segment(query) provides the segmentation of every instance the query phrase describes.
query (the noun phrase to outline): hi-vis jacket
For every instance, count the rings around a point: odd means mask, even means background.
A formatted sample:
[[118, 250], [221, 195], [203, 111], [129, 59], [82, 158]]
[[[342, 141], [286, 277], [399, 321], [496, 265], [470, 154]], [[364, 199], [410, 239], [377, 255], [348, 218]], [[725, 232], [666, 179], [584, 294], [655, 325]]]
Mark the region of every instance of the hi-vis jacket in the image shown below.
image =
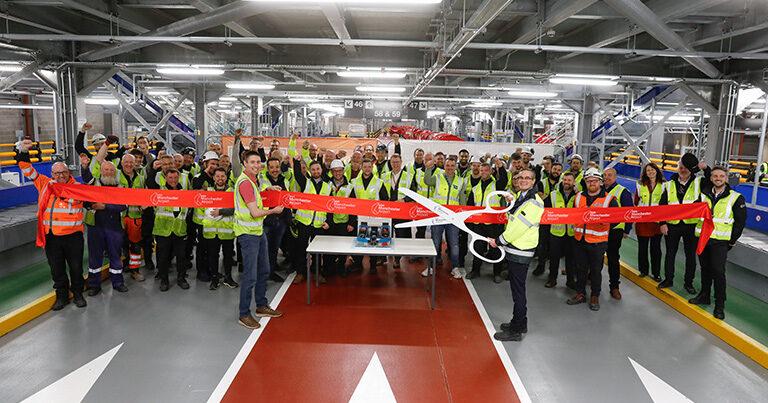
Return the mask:
[[504, 249], [507, 254], [507, 259], [510, 259], [523, 262], [527, 262], [532, 259], [536, 248], [538, 244], [539, 230], [539, 224], [544, 211], [544, 206], [543, 202], [534, 189], [529, 189], [524, 196], [520, 197], [520, 193], [518, 193], [514, 208], [507, 213], [507, 217], [508, 221], [505, 226], [504, 232], [500, 235], [496, 241], [498, 246]]

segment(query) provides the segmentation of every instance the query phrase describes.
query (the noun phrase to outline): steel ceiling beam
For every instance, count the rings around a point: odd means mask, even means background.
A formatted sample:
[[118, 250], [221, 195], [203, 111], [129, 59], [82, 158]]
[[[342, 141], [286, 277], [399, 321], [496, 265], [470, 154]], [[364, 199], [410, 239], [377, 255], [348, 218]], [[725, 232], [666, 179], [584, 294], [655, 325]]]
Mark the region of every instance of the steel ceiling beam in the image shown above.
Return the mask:
[[[538, 37], [540, 32], [544, 33], [551, 28], [556, 26], [577, 13], [597, 2], [597, 0], [560, 0], [545, 7], [545, 10], [539, 10], [540, 14], [527, 17], [519, 24], [521, 27], [519, 36], [512, 42], [515, 44], [526, 44], [535, 41]], [[511, 52], [511, 50], [502, 50], [491, 56], [491, 61], [497, 60]]]
[[[263, 6], [253, 2], [243, 1], [237, 1], [207, 12], [177, 21], [167, 25], [142, 34], [146, 37], [151, 37], [155, 35], [166, 36], [183, 36], [231, 22], [246, 18], [263, 10]], [[157, 42], [150, 41], [143, 43], [139, 42], [118, 44], [107, 48], [83, 53], [77, 57], [82, 60], [91, 61], [98, 60], [118, 55], [143, 48]], [[258, 38], [244, 38], [248, 39], [260, 39]]]
[[[655, 38], [668, 47], [676, 50], [692, 52], [693, 48], [669, 27], [649, 8], [639, 0], [604, 0], [604, 2], [637, 24]], [[690, 57], [687, 56], [682, 58], [711, 78], [717, 78], [723, 74], [713, 65], [702, 57], [698, 56]]]
[[[334, 31], [338, 39], [345, 41], [352, 39], [346, 25], [345, 19], [343, 15], [342, 5], [329, 3], [321, 4], [322, 11], [331, 27]], [[349, 45], [341, 45], [347, 53], [353, 55], [357, 53], [356, 47]]]
[[20, 71], [19, 71], [12, 74], [0, 80], [0, 92], [6, 91], [21, 81], [37, 72], [41, 65], [38, 61], [34, 61], [24, 66]]
[[[241, 23], [235, 22], [229, 22], [224, 25], [243, 37], [258, 37], [251, 30]], [[216, 7], [212, 4], [211, 0], [190, 0], [189, 2], [194, 8], [203, 13], [212, 12]], [[267, 44], [260, 44], [259, 46], [270, 52], [276, 52], [276, 49]]]

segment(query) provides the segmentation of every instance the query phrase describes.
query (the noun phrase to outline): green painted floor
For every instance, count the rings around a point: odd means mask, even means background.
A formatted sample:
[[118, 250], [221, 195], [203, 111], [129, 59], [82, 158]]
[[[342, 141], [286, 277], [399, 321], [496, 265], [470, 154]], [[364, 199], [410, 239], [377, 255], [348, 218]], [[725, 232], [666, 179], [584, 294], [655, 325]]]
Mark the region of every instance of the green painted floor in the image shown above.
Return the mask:
[[[768, 345], [768, 322], [765, 318], [768, 311], [768, 304], [754, 297], [728, 285], [727, 290], [726, 315], [725, 322], [751, 337], [764, 345]], [[681, 244], [677, 254], [676, 263], [675, 283], [671, 290], [688, 300], [691, 296], [683, 289], [684, 267], [684, 258]], [[621, 251], [621, 259], [629, 265], [637, 268], [638, 246], [636, 240], [627, 238], [623, 241]], [[694, 286], [696, 290], [700, 290], [700, 268], [697, 259], [697, 271]], [[729, 262], [726, 271], [726, 277], [729, 270], [749, 270]], [[705, 307], [710, 312], [714, 306]], [[664, 269], [662, 256], [662, 278]], [[661, 248], [664, 249], [664, 241]]]
[[50, 270], [47, 263], [45, 261], [31, 265], [1, 278], [0, 279], [0, 316], [4, 316], [10, 312], [23, 306], [52, 291], [52, 284]]

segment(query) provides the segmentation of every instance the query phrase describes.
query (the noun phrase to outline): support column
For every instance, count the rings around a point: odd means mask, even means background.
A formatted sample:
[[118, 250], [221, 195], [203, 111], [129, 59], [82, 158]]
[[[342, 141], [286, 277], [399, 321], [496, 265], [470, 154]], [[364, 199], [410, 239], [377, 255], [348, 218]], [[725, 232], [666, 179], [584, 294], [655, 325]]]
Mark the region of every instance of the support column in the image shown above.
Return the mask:
[[[289, 120], [288, 111], [288, 107], [285, 105], [279, 105], [281, 110], [281, 123], [280, 128], [282, 137], [289, 137], [289, 125], [288, 118]], [[302, 133], [303, 136], [306, 136], [306, 133]]]
[[78, 157], [74, 148], [74, 144], [78, 129], [78, 113], [76, 96], [77, 92], [74, 69], [70, 66], [57, 71], [56, 76], [59, 90], [56, 97], [55, 111], [57, 115], [58, 124], [56, 128], [56, 141], [57, 153], [63, 155], [66, 163], [72, 168], [77, 169], [80, 165], [77, 163]]
[[206, 147], [205, 142], [205, 137], [208, 131], [206, 112], [205, 114], [206, 106], [205, 87], [202, 85], [197, 85], [194, 92], [194, 113], [196, 130], [195, 135], [195, 145], [198, 156], [205, 151]]
[[250, 133], [254, 135], [259, 135], [259, 122], [261, 110], [260, 111], [258, 99], [257, 97], [250, 97], [251, 117], [251, 128]]
[[586, 94], [584, 98], [582, 112], [579, 118], [577, 130], [578, 153], [582, 155], [582, 157], [588, 160], [590, 155], [585, 155], [590, 150], [583, 144], [588, 144], [592, 143], [591, 133], [592, 133], [594, 113], [594, 100], [590, 94]]

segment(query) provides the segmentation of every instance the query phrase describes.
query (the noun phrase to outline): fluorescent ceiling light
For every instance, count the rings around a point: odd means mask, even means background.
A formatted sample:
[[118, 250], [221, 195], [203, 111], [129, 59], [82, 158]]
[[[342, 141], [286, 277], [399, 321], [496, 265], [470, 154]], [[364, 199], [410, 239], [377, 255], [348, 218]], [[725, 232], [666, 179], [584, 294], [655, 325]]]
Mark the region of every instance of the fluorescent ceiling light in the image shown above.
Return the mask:
[[549, 78], [549, 82], [553, 84], [575, 85], [596, 86], [611, 86], [618, 85], [616, 81], [605, 79], [594, 79], [580, 78], [558, 77]]
[[323, 113], [322, 116], [327, 118], [337, 116], [337, 114], [333, 112], [325, 112], [327, 113]]
[[468, 107], [477, 108], [486, 108], [502, 106], [504, 104], [501, 102], [482, 102], [480, 103], [475, 103], [468, 105]]
[[513, 91], [508, 92], [509, 95], [514, 97], [529, 98], [549, 98], [556, 97], [558, 94], [554, 92], [549, 92], [527, 91]]
[[397, 93], [401, 93], [406, 91], [406, 87], [396, 87], [374, 86], [359, 86], [355, 89], [360, 92], [378, 92]]
[[231, 101], [233, 102], [239, 100], [235, 97], [227, 96], [223, 96], [219, 98], [219, 101]]
[[764, 109], [762, 108], [749, 108], [751, 109], [747, 109], [744, 111], [751, 113], [763, 113], [764, 111]]
[[413, 5], [434, 4], [439, 4], [443, 0], [370, 0], [247, 0], [252, 2], [275, 3], [279, 2], [282, 3], [342, 3], [373, 4], [409, 4]]
[[612, 75], [598, 75], [580, 74], [576, 74], [558, 73], [553, 77], [570, 78], [581, 78], [588, 79], [611, 80], [617, 80], [621, 77]]
[[322, 101], [317, 98], [289, 98], [289, 101], [293, 103], [310, 103], [319, 102]]
[[32, 105], [12, 104], [0, 104], [0, 109], [25, 109], [48, 110], [52, 110], [54, 106], [50, 105]]
[[275, 88], [275, 86], [271, 84], [251, 82], [226, 82], [226, 87], [230, 89], [247, 89], [266, 90], [270, 90]]
[[445, 111], [433, 110], [429, 110], [427, 113], [427, 117], [429, 118], [433, 118], [433, 117], [445, 115], [446, 113]]
[[18, 72], [22, 70], [22, 66], [18, 64], [0, 64], [0, 72]]
[[83, 101], [87, 104], [92, 105], [118, 105], [119, 103], [118, 99], [112, 98], [87, 98]]
[[157, 73], [168, 75], [177, 75], [200, 76], [210, 76], [221, 75], [225, 73], [225, 71], [221, 69], [207, 68], [183, 67], [170, 67], [166, 68], [160, 68], [156, 69]]
[[170, 95], [173, 93], [169, 90], [155, 90], [149, 89], [151, 90], [147, 90], [147, 94], [151, 96], [161, 96]]
[[352, 70], [348, 71], [343, 71], [337, 72], [338, 77], [351, 78], [369, 78], [392, 79], [401, 79], [406, 77], [406, 72], [399, 72], [376, 70]]
[[238, 112], [233, 110], [225, 109], [217, 109], [216, 111], [220, 113], [235, 114], [240, 113]]

